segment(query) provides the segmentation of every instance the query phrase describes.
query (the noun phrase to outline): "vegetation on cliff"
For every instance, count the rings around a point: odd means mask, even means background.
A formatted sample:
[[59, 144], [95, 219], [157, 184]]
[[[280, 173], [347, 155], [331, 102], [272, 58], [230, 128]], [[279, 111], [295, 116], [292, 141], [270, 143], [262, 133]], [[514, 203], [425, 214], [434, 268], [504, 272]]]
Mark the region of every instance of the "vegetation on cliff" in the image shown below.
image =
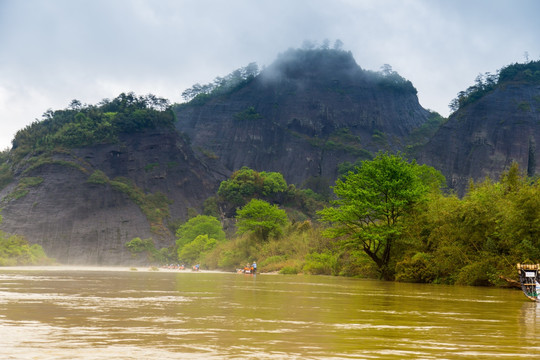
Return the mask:
[[187, 89], [182, 92], [183, 100], [190, 101], [195, 104], [201, 104], [211, 98], [229, 93], [244, 86], [256, 77], [259, 73], [259, 69], [257, 63], [251, 63], [246, 66], [235, 70], [224, 77], [216, 77], [212, 83], [204, 84], [202, 85], [198, 83]]
[[464, 91], [460, 91], [455, 99], [450, 102], [449, 106], [452, 112], [454, 112], [466, 106], [475, 102], [498, 87], [507, 84], [540, 84], [540, 61], [531, 61], [527, 63], [517, 63], [506, 66], [501, 69], [495, 74], [487, 73], [478, 75], [475, 80], [475, 84], [469, 87]]
[[[370, 71], [361, 69], [356, 63], [351, 52], [342, 50], [341, 45], [331, 48], [324, 44], [319, 47], [311, 46], [305, 46], [301, 49], [290, 49], [279, 55], [275, 62], [260, 72], [257, 63], [251, 63], [244, 67], [237, 69], [223, 77], [216, 77], [213, 82], [202, 85], [198, 83], [183, 91], [182, 96], [185, 101], [192, 105], [201, 105], [214, 98], [230, 94], [242, 88], [250, 83], [255, 79], [260, 77], [263, 82], [274, 81], [284, 78], [288, 79], [309, 78], [317, 78], [323, 81], [336, 82], [336, 74], [345, 74], [345, 78], [352, 78], [361, 79], [382, 89], [388, 89], [398, 93], [408, 93], [417, 94], [417, 90], [410, 81], [404, 78], [394, 71], [390, 65], [386, 64], [381, 67], [380, 71]], [[344, 92], [345, 90], [334, 85], [330, 90], [336, 92]], [[241, 114], [238, 118], [243, 119], [246, 114]], [[249, 114], [256, 119], [258, 114]]]
[[[0, 230], [0, 266], [31, 265], [50, 265], [55, 261], [47, 257], [42, 247], [38, 244], [29, 244], [27, 240], [23, 237], [18, 235], [10, 235]], [[2, 222], [2, 218], [0, 215], [0, 223]]]
[[141, 210], [145, 215], [150, 225], [152, 232], [159, 234], [166, 234], [168, 231], [164, 224], [164, 220], [170, 216], [169, 206], [171, 202], [163, 192], [146, 193], [134, 183], [131, 179], [123, 177], [117, 177], [111, 180], [107, 176], [104, 172], [96, 169], [89, 177], [87, 181], [94, 184], [109, 185], [116, 190], [128, 195], [133, 202], [138, 205]]
[[12, 153], [18, 159], [32, 152], [36, 153], [50, 151], [56, 148], [71, 148], [117, 141], [119, 134], [138, 132], [148, 128], [165, 127], [173, 127], [174, 117], [168, 101], [153, 95], [137, 96], [132, 93], [123, 93], [113, 100], [104, 99], [97, 105], [83, 105], [79, 100], [73, 100], [67, 109], [54, 111], [50, 110], [43, 114], [43, 119], [34, 122], [16, 133], [15, 137], [12, 142]]

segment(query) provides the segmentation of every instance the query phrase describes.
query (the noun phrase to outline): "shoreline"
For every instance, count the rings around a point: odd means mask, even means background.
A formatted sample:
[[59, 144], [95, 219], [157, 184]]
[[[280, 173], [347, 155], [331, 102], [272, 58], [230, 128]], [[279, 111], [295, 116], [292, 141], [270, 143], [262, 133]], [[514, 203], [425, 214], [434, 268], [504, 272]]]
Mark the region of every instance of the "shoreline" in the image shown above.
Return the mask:
[[235, 272], [230, 272], [215, 270], [205, 270], [193, 271], [189, 268], [182, 270], [148, 266], [149, 267], [133, 266], [114, 266], [84, 265], [81, 266], [77, 265], [38, 265], [34, 266], [30, 265], [24, 266], [0, 266], [0, 272], [5, 271], [99, 271], [103, 272], [107, 271], [128, 272], [152, 272], [159, 273], [157, 272], [176, 273], [221, 273], [226, 274], [233, 273]]

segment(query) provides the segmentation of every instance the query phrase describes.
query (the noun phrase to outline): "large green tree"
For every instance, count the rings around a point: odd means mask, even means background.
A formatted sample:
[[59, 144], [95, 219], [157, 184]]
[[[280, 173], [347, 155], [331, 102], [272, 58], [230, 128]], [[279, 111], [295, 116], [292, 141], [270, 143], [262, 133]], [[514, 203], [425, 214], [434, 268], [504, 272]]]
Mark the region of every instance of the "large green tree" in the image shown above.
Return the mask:
[[246, 204], [251, 198], [265, 198], [270, 199], [278, 197], [287, 191], [287, 184], [282, 174], [275, 172], [258, 172], [247, 167], [243, 167], [233, 173], [230, 179], [222, 182], [218, 190], [218, 195], [226, 201], [236, 206], [240, 206]]
[[[402, 156], [379, 153], [374, 160], [365, 161], [353, 171], [349, 172], [344, 178], [337, 180], [333, 190], [338, 199], [333, 202], [333, 206], [326, 208], [319, 212], [322, 220], [332, 225], [325, 233], [329, 237], [342, 239], [345, 246], [354, 249], [362, 249], [376, 264], [383, 279], [393, 279], [393, 269], [390, 265], [392, 258], [392, 251], [400, 237], [403, 229], [403, 217], [414, 208], [415, 204], [422, 200], [431, 188], [421, 179], [429, 169], [406, 161]], [[434, 177], [428, 176], [431, 182]]]
[[184, 224], [180, 226], [176, 232], [178, 252], [180, 253], [183, 247], [195, 240], [200, 235], [208, 235], [209, 238], [219, 241], [225, 240], [226, 235], [222, 228], [221, 224], [217, 218], [205, 215], [199, 215], [190, 219]]
[[241, 234], [249, 232], [253, 232], [260, 236], [264, 242], [266, 241], [270, 235], [278, 235], [282, 233], [284, 227], [287, 223], [288, 219], [284, 210], [278, 208], [277, 205], [272, 205], [263, 200], [253, 199], [242, 208], [237, 211], [237, 232]]

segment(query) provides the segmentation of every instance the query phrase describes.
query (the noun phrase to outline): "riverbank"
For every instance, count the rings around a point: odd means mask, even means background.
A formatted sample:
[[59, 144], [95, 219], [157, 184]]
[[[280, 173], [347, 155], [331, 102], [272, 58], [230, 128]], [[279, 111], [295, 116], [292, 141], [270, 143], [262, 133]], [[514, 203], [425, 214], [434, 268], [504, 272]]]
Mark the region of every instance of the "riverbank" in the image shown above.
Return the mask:
[[193, 271], [190, 269], [181, 270], [177, 269], [173, 269], [153, 267], [140, 267], [118, 266], [89, 266], [67, 265], [53, 265], [51, 266], [0, 266], [0, 271], [6, 270], [21, 271], [91, 271], [108, 272], [112, 271], [125, 272], [162, 272], [185, 273], [230, 273], [225, 271], [213, 270], [205, 270]]

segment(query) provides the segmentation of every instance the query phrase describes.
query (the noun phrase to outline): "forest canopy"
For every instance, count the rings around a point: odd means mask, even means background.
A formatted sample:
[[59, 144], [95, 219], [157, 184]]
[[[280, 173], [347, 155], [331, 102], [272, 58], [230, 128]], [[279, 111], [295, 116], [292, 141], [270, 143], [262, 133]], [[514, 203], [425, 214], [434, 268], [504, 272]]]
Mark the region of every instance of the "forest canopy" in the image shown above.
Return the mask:
[[170, 109], [171, 105], [168, 100], [151, 95], [138, 96], [133, 93], [123, 93], [113, 100], [105, 99], [96, 105], [83, 105], [79, 100], [73, 100], [66, 109], [53, 111], [49, 110], [43, 114], [43, 118], [18, 131], [12, 142], [14, 152], [19, 155], [24, 155], [33, 151], [49, 151], [57, 147], [70, 148], [95, 144], [117, 142], [119, 134], [139, 132], [149, 128], [166, 127], [172, 127], [174, 123], [174, 115]]
[[454, 99], [450, 102], [449, 107], [452, 112], [465, 107], [467, 105], [475, 102], [499, 86], [508, 83], [513, 83], [540, 84], [540, 61], [531, 61], [527, 63], [517, 63], [506, 66], [499, 70], [495, 74], [487, 73], [478, 75], [475, 80], [475, 84], [469, 87], [464, 91], [460, 91]]

